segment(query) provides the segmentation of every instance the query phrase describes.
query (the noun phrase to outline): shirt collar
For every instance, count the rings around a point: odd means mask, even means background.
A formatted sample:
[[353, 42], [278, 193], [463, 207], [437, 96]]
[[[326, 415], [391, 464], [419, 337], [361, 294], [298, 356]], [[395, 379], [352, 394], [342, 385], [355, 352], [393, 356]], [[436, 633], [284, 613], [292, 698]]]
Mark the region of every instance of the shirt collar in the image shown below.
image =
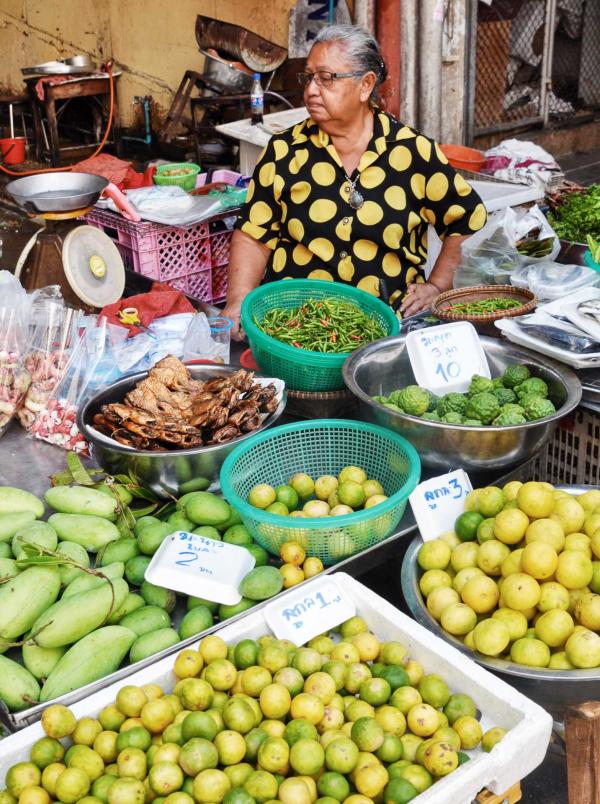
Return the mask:
[[[374, 128], [372, 137], [359, 163], [358, 171], [361, 172], [376, 161], [388, 149], [388, 143], [395, 142], [395, 137], [399, 124], [395, 120], [377, 107], [374, 111]], [[337, 164], [341, 166], [340, 160], [334, 147], [330, 141], [329, 135], [320, 129], [317, 122], [309, 117], [296, 125], [292, 130], [292, 145], [300, 145], [310, 140], [316, 147], [325, 148]]]

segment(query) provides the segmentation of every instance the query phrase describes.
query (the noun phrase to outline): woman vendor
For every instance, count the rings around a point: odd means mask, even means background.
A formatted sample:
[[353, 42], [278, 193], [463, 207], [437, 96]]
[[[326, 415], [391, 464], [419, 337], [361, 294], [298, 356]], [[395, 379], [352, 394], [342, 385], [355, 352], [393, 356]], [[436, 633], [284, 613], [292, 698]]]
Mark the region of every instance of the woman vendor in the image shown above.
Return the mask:
[[[425, 310], [439, 293], [451, 288], [463, 241], [484, 225], [487, 213], [477, 193], [452, 169], [436, 143], [375, 106], [375, 92], [387, 75], [376, 39], [358, 26], [335, 25], [324, 28], [317, 36], [308, 57], [305, 72], [297, 74], [310, 117], [270, 140], [254, 171], [247, 198], [232, 239], [227, 302], [224, 314], [235, 320], [234, 337], [239, 337], [240, 307], [245, 296], [260, 283], [293, 277], [343, 281], [380, 297], [406, 316]], [[427, 260], [427, 225], [432, 224], [442, 241], [441, 251], [427, 280], [424, 273]]]

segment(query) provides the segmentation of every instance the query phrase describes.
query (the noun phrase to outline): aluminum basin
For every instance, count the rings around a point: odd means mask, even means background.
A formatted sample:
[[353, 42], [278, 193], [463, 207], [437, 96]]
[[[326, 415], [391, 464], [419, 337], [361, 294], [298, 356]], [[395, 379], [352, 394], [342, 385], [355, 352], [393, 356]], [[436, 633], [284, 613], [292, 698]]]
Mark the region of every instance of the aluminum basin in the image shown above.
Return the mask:
[[572, 670], [536, 669], [502, 659], [488, 657], [469, 649], [457, 638], [446, 632], [428, 611], [418, 583], [421, 571], [417, 563], [417, 553], [423, 542], [419, 535], [409, 545], [402, 564], [401, 581], [403, 596], [410, 612], [417, 622], [452, 645], [547, 710], [557, 722], [563, 720], [565, 711], [569, 706], [591, 700], [597, 700], [600, 681], [600, 669]]
[[[92, 397], [79, 411], [78, 424], [80, 431], [89, 442], [94, 459], [103, 469], [112, 474], [133, 473], [141, 483], [163, 497], [177, 496], [181, 484], [193, 479], [204, 478], [210, 483], [211, 490], [218, 488], [220, 469], [226, 457], [242, 441], [275, 423], [283, 413], [286, 403], [285, 391], [277, 409], [265, 419], [259, 428], [223, 444], [189, 449], [164, 452], [138, 451], [115, 443], [111, 444], [95, 435], [88, 426], [102, 405], [122, 401], [124, 397], [138, 382], [147, 377], [147, 372], [141, 372], [122, 379]], [[230, 375], [238, 371], [237, 367], [212, 365], [198, 366], [190, 365], [189, 370], [195, 380], [204, 380]]]
[[483, 426], [475, 427], [426, 421], [414, 416], [396, 412], [373, 400], [372, 395], [387, 396], [393, 391], [415, 382], [405, 342], [406, 336], [399, 335], [374, 342], [356, 351], [348, 358], [343, 367], [343, 375], [346, 385], [358, 398], [361, 415], [366, 419], [394, 430], [409, 440], [416, 448], [424, 466], [442, 470], [461, 467], [466, 470], [498, 471], [524, 462], [537, 453], [549, 439], [560, 418], [574, 409], [580, 402], [582, 391], [579, 379], [567, 366], [497, 338], [480, 336], [493, 378], [502, 374], [508, 364], [522, 363], [528, 366], [532, 375], [544, 379], [549, 387], [549, 395], [558, 410], [553, 415], [521, 425], [502, 427]]

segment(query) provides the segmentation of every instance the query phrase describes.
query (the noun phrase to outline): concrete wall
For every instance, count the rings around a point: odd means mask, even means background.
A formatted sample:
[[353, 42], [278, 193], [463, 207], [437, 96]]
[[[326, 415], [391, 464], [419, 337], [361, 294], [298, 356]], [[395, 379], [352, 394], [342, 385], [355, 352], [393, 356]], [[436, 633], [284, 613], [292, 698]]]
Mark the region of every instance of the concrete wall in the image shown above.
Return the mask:
[[269, 40], [287, 47], [288, 14], [295, 0], [228, 0], [85, 0], [0, 0], [0, 91], [23, 91], [21, 68], [39, 63], [80, 53], [86, 53], [99, 63], [112, 56], [123, 71], [119, 89], [120, 109], [125, 126], [133, 121], [134, 113], [131, 104], [134, 95], [152, 95], [156, 113], [160, 117], [169, 107], [173, 96], [186, 69], [202, 70], [202, 57], [197, 48], [194, 30], [196, 15], [201, 14], [249, 28]]

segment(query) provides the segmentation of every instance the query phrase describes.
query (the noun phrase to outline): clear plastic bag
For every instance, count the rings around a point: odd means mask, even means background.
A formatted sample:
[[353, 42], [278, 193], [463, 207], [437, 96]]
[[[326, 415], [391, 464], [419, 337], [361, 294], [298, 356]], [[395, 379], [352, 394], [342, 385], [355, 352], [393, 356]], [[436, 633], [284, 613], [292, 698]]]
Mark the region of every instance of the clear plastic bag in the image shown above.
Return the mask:
[[517, 259], [520, 265], [554, 260], [558, 256], [560, 249], [560, 240], [537, 205], [530, 208], [516, 208], [508, 207], [489, 216], [486, 225], [466, 241], [463, 247], [463, 262], [467, 263], [469, 256], [483, 249], [491, 249], [498, 250]]
[[40, 413], [45, 410], [49, 399], [58, 383], [64, 375], [71, 351], [79, 337], [79, 327], [83, 316], [81, 312], [65, 307], [62, 298], [48, 294], [41, 294], [33, 300], [28, 337], [28, 346], [25, 358], [25, 367], [31, 378], [31, 382], [17, 416], [21, 425], [27, 430], [31, 429]]
[[74, 452], [89, 454], [89, 444], [80, 432], [77, 425], [77, 411], [93, 395], [120, 376], [115, 374], [115, 359], [109, 334], [106, 318], [96, 319], [92, 317], [87, 320], [82, 334], [72, 349], [62, 377], [52, 391], [44, 407], [38, 414], [29, 430], [31, 436]]
[[586, 266], [561, 264], [550, 261], [546, 261], [533, 265], [527, 265], [520, 268], [512, 278], [512, 284], [519, 287], [527, 287], [541, 300], [553, 300], [566, 297], [571, 293], [582, 288], [597, 286], [600, 282], [600, 274]]
[[27, 341], [31, 301], [16, 278], [8, 272], [0, 270], [0, 436], [5, 433], [22, 403], [30, 383], [30, 376], [25, 367], [25, 353]]

